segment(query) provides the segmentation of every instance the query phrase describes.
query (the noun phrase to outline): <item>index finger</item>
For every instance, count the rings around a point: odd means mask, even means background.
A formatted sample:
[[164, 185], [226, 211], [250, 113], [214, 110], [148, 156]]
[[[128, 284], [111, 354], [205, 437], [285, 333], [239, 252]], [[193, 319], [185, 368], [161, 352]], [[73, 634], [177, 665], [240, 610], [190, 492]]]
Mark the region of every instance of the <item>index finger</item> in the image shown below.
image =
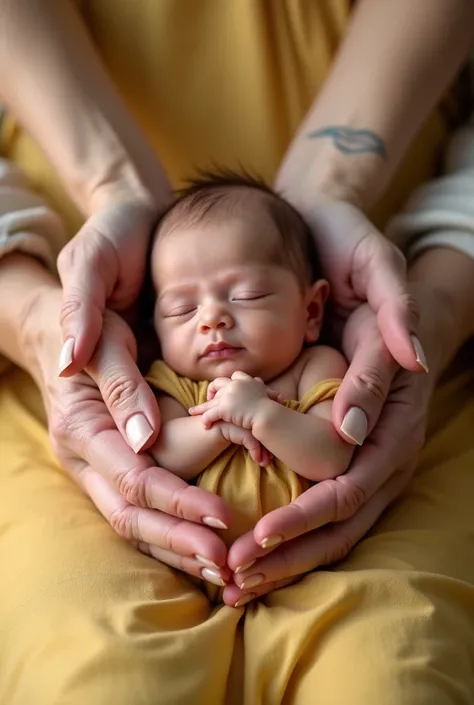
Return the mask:
[[191, 485], [163, 468], [156, 467], [151, 457], [145, 453], [136, 454], [130, 449], [117, 429], [113, 428], [86, 435], [83, 439], [81, 456], [94, 468], [100, 468], [102, 474], [108, 481], [129, 503], [139, 507], [146, 507], [159, 510], [169, 515], [215, 528], [227, 528], [231, 520], [231, 511], [225, 502], [215, 494]]

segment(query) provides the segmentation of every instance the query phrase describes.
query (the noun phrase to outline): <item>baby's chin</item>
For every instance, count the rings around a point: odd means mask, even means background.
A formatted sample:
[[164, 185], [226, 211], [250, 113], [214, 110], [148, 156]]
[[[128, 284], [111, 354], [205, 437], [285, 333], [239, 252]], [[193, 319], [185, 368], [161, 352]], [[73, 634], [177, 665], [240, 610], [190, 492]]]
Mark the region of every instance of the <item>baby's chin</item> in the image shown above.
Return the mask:
[[237, 359], [215, 360], [202, 360], [194, 367], [185, 371], [175, 370], [181, 375], [197, 381], [211, 381], [219, 377], [225, 377], [230, 378], [237, 371], [243, 372], [253, 377], [260, 377], [263, 381], [267, 381], [275, 376], [270, 371], [264, 363], [258, 365], [257, 363], [246, 360], [241, 360]]

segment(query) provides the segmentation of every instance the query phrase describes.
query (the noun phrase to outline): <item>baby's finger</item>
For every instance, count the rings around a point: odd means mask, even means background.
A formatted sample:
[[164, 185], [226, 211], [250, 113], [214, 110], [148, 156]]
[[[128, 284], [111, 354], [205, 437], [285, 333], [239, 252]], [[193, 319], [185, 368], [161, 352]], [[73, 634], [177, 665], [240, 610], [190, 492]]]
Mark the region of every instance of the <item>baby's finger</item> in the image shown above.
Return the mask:
[[211, 401], [215, 396], [219, 390], [225, 386], [231, 381], [230, 378], [224, 377], [219, 377], [210, 382], [208, 387], [207, 394], [207, 401]]
[[230, 422], [230, 419], [224, 418], [225, 414], [224, 415], [222, 411], [219, 406], [215, 406], [207, 411], [202, 415], [202, 420], [204, 428], [210, 429], [214, 423], [224, 420], [225, 421]]
[[201, 415], [210, 409], [218, 403], [216, 399], [212, 399], [197, 405], [193, 406], [188, 409], [188, 413], [191, 415]]

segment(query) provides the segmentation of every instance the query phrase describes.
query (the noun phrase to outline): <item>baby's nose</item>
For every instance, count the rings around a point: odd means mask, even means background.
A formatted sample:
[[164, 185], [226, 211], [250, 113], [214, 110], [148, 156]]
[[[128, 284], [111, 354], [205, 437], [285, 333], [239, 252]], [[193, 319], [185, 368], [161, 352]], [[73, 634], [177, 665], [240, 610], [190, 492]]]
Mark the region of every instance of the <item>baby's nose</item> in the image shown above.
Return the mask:
[[199, 324], [199, 330], [203, 333], [213, 330], [222, 329], [229, 329], [233, 327], [234, 323], [232, 316], [228, 312], [214, 308], [208, 308], [201, 313]]

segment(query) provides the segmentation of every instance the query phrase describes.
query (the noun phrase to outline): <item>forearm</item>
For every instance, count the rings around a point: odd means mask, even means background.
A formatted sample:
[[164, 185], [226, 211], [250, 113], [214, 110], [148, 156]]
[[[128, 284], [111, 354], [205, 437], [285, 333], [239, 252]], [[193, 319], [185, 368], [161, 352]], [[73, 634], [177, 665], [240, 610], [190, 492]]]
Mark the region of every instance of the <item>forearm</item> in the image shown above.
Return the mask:
[[[298, 204], [304, 211], [305, 202], [310, 206], [317, 196], [349, 200], [362, 207], [370, 206], [381, 194], [414, 136], [467, 56], [474, 36], [474, 3], [470, 0], [359, 0], [347, 33], [328, 79], [312, 107], [289, 150], [278, 179], [278, 184], [298, 200], [298, 183], [301, 195]], [[352, 130], [350, 147], [318, 133], [324, 128], [342, 126]], [[369, 140], [357, 134], [356, 130], [370, 130]]]
[[[36, 353], [41, 342], [40, 338], [53, 333], [55, 315], [50, 306], [43, 308], [41, 304], [47, 294], [53, 297], [61, 291], [58, 283], [50, 273], [35, 259], [19, 253], [13, 253], [0, 260], [0, 352], [32, 375], [39, 386], [43, 385], [43, 371]], [[51, 314], [51, 320], [45, 322], [43, 333], [40, 326], [47, 308]], [[58, 332], [58, 355], [61, 342], [59, 325], [56, 321]], [[58, 311], [60, 305], [59, 296]], [[56, 318], [60, 318], [57, 312]]]
[[186, 480], [193, 479], [231, 444], [223, 436], [217, 423], [211, 429], [204, 429], [201, 416], [193, 417], [189, 416], [173, 419], [163, 423], [157, 440], [150, 451], [157, 463], [171, 472]]
[[38, 142], [49, 158], [78, 206], [88, 216], [109, 196], [108, 190], [123, 190], [125, 194], [113, 193], [111, 197], [130, 196], [149, 197], [160, 206], [168, 196], [168, 188], [162, 169], [149, 144], [135, 124], [109, 78], [71, 0], [0, 0], [0, 64], [2, 68], [0, 82], [0, 97]]
[[273, 455], [299, 475], [315, 482], [336, 477], [346, 471], [354, 448], [347, 443], [337, 434], [331, 421], [311, 415], [304, 415], [269, 399], [264, 410], [256, 419], [252, 429], [253, 436]]
[[418, 330], [428, 355], [428, 361], [433, 383], [440, 376], [458, 350], [474, 333], [474, 259], [453, 249], [445, 248], [436, 248], [423, 252], [409, 267], [408, 278], [413, 291], [419, 302], [421, 314]]

